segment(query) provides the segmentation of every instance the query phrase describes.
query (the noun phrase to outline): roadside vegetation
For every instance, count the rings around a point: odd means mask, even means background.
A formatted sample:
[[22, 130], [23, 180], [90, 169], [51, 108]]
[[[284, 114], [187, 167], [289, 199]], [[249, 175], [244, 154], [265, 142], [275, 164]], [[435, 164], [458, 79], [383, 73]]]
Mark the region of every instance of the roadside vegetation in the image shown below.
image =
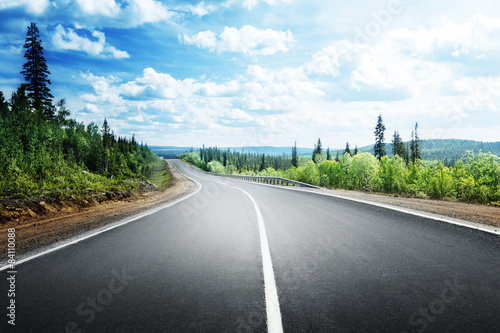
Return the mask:
[[168, 177], [161, 179], [156, 171], [161, 167], [159, 158], [145, 145], [137, 143], [136, 138], [116, 137], [105, 118], [101, 127], [93, 123], [86, 125], [70, 118], [70, 112], [66, 107], [63, 99], [53, 104], [49, 86], [49, 72], [43, 56], [43, 50], [36, 25], [32, 23], [28, 29], [26, 41], [24, 46], [26, 62], [21, 73], [25, 80], [8, 101], [0, 91], [0, 198], [24, 198], [44, 195], [59, 198], [65, 196], [80, 195], [97, 192], [133, 191], [144, 184], [145, 179], [152, 177], [164, 186], [168, 185]]
[[206, 171], [217, 173], [282, 177], [318, 186], [329, 188], [386, 193], [390, 195], [439, 199], [496, 205], [500, 205], [500, 158], [492, 153], [477, 153], [469, 152], [456, 161], [453, 166], [447, 166], [441, 161], [422, 161], [421, 156], [417, 124], [411, 136], [412, 140], [407, 144], [403, 143], [396, 131], [393, 137], [391, 157], [386, 155], [384, 140], [384, 128], [381, 117], [379, 117], [375, 131], [376, 141], [374, 153], [360, 152], [356, 147], [352, 152], [348, 143], [343, 153], [331, 156], [329, 148], [325, 153], [319, 138], [315, 146], [312, 156], [296, 155], [296, 144], [290, 156], [273, 157], [222, 151], [217, 148], [203, 148], [198, 151], [183, 153], [180, 158]]

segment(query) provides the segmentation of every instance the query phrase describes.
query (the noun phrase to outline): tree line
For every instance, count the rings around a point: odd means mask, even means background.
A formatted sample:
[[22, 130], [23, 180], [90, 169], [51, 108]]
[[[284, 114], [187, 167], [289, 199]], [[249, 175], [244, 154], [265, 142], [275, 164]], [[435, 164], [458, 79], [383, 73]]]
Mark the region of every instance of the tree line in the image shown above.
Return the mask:
[[359, 151], [357, 147], [351, 151], [348, 141], [342, 154], [337, 151], [336, 157], [332, 156], [328, 147], [325, 154], [320, 137], [315, 145], [311, 158], [302, 158], [297, 153], [296, 141], [292, 149], [291, 156], [274, 157], [261, 155], [259, 163], [259, 155], [253, 155], [246, 159], [233, 159], [240, 153], [232, 154], [233, 158], [227, 159], [222, 155], [217, 154], [217, 149], [213, 150], [204, 148], [196, 152], [184, 153], [181, 158], [207, 171], [218, 173], [282, 177], [322, 187], [390, 193], [395, 195], [457, 200], [468, 202], [500, 204], [500, 158], [492, 153], [477, 153], [469, 152], [456, 161], [453, 166], [447, 166], [442, 162], [428, 163], [421, 160], [421, 144], [418, 132], [418, 122], [412, 132], [410, 142], [404, 143], [397, 131], [393, 134], [391, 149], [392, 156], [387, 156], [384, 133], [385, 129], [380, 115], [374, 131], [375, 139], [373, 153]]
[[115, 135], [105, 118], [101, 127], [93, 123], [87, 125], [70, 118], [70, 112], [63, 99], [54, 104], [50, 88], [49, 71], [43, 53], [43, 49], [37, 26], [33, 22], [28, 28], [24, 46], [26, 62], [21, 72], [25, 82], [18, 87], [8, 101], [0, 90], [0, 196], [23, 197], [44, 194], [61, 195], [103, 189], [132, 188], [131, 183], [123, 180], [150, 175], [152, 169], [147, 165], [157, 157], [146, 145], [139, 144], [134, 137], [128, 138]]

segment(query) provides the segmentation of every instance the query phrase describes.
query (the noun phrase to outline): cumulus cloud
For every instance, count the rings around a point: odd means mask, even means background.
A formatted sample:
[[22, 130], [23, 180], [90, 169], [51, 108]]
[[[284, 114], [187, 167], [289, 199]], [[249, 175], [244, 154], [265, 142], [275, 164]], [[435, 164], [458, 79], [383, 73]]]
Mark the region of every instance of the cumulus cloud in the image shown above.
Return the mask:
[[196, 46], [203, 49], [207, 49], [211, 52], [215, 52], [220, 53], [224, 52], [241, 53], [252, 56], [261, 55], [272, 55], [281, 52], [285, 53], [289, 51], [289, 47], [294, 41], [293, 34], [289, 31], [286, 32], [269, 29], [262, 30], [249, 25], [246, 25], [239, 29], [232, 27], [225, 27], [223, 32], [218, 36], [210, 30], [200, 32], [192, 36], [183, 35], [179, 38], [183, 43]]
[[25, 7], [28, 13], [37, 15], [43, 13], [48, 8], [49, 4], [49, 0], [4, 0], [0, 2], [0, 10], [13, 8], [20, 7]]
[[120, 12], [120, 6], [113, 0], [75, 0], [81, 10], [85, 13], [91, 15], [100, 15], [110, 17], [116, 17]]
[[95, 30], [91, 31], [91, 34], [94, 40], [81, 36], [71, 28], [65, 28], [59, 24], [55, 30], [54, 34], [52, 37], [52, 43], [55, 48], [59, 50], [66, 50], [81, 51], [93, 56], [99, 56], [115, 58], [115, 59], [130, 58], [129, 54], [125, 51], [121, 51], [110, 45], [106, 42], [105, 33]]

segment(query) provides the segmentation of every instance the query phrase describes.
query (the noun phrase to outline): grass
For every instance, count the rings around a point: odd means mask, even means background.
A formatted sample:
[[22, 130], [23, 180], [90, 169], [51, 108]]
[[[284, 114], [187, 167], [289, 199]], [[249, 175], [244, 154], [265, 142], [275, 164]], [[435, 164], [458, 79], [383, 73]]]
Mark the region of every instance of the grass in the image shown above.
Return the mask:
[[153, 170], [151, 175], [148, 180], [160, 187], [160, 191], [163, 191], [171, 185], [171, 176], [169, 172], [167, 162], [159, 158], [150, 164], [150, 168]]

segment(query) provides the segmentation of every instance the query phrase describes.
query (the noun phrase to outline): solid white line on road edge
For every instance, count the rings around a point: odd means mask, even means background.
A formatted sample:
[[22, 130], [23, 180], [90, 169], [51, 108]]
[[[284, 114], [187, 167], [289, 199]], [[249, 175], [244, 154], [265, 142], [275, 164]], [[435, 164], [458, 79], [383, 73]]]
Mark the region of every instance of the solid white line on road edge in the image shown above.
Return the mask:
[[[259, 231], [263, 266], [264, 284], [265, 295], [268, 332], [273, 333], [282, 333], [283, 331], [280, 307], [278, 299], [277, 290], [269, 247], [263, 218], [260, 210], [257, 204], [251, 195], [242, 189], [232, 185], [199, 175], [196, 176], [240, 190], [249, 197], [254, 207], [257, 216]], [[195, 175], [190, 169], [182, 169], [187, 173]]]
[[480, 231], [497, 235], [500, 235], [500, 230], [496, 227], [464, 220], [457, 220], [444, 217], [443, 216], [429, 215], [430, 213], [408, 209], [391, 205], [353, 198], [327, 193], [319, 192], [297, 188], [277, 187], [278, 186], [263, 183], [247, 181], [243, 180], [228, 178], [229, 181], [234, 181], [263, 186], [266, 186], [278, 189], [293, 191], [297, 191], [332, 197], [366, 204], [396, 211], [433, 220], [447, 223]]
[[[77, 239], [49, 249], [31, 256], [15, 262], [15, 267], [21, 264], [50, 253], [92, 237], [124, 225], [142, 218], [174, 205], [196, 194], [200, 191], [202, 187], [201, 183], [190, 177], [183, 175], [185, 176], [199, 185], [199, 189], [194, 192], [173, 202], [157, 208], [142, 214], [131, 217], [133, 218], [128, 219], [121, 223], [114, 225], [110, 227], [91, 234]], [[10, 264], [5, 266], [0, 267], [0, 272], [11, 268]], [[173, 162], [172, 164], [176, 167], [176, 169], [180, 172]]]
[[250, 199], [253, 205], [257, 215], [259, 229], [263, 266], [264, 283], [266, 306], [267, 320], [268, 332], [273, 333], [279, 333], [283, 332], [281, 316], [276, 284], [272, 264], [268, 242], [263, 219], [258, 205], [250, 194], [240, 188], [229, 185], [245, 193]]

